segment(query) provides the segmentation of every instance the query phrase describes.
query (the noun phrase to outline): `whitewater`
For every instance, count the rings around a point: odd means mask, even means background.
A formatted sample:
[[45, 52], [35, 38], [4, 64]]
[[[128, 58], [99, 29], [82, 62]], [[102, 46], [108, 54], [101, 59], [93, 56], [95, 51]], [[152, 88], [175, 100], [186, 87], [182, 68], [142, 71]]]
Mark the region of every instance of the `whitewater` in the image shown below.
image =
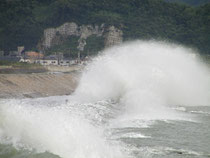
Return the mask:
[[157, 41], [136, 41], [129, 42], [104, 50], [87, 65], [83, 71], [77, 89], [69, 96], [54, 96], [45, 98], [23, 99], [4, 99], [0, 100], [0, 158], [115, 158], [206, 158], [210, 157], [210, 72], [208, 67], [202, 60], [197, 52], [190, 48], [175, 44]]

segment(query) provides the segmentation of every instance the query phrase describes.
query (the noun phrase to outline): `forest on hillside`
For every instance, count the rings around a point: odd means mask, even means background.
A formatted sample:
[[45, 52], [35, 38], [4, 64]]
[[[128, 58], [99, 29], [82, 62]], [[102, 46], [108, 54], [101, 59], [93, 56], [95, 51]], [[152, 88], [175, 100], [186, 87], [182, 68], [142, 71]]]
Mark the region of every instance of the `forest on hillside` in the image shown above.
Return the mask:
[[105, 23], [107, 26], [114, 25], [123, 30], [124, 40], [143, 39], [149, 39], [168, 40], [197, 48], [201, 53], [210, 54], [210, 3], [196, 7], [175, 3], [168, 3], [163, 0], [99, 0], [38, 0], [0, 0], [0, 50], [13, 50], [20, 45], [24, 45], [28, 49], [36, 49], [37, 43], [41, 39], [44, 29], [51, 27], [56, 27], [61, 25], [66, 22], [75, 22], [79, 24], [100, 24]]
[[210, 0], [164, 0], [167, 2], [171, 2], [175, 3], [173, 2], [180, 3], [196, 6], [201, 5], [208, 3], [210, 3]]

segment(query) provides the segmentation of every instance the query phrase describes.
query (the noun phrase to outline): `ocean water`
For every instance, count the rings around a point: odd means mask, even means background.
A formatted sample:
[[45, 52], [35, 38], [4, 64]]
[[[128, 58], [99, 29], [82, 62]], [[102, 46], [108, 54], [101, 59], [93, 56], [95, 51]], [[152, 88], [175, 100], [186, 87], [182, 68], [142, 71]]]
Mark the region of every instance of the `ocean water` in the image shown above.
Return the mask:
[[210, 157], [210, 83], [209, 68], [203, 63], [198, 54], [191, 49], [178, 45], [163, 42], [151, 41], [135, 41], [111, 48], [104, 51], [87, 66], [82, 75], [78, 86], [74, 93], [69, 96], [57, 96], [44, 98], [26, 99], [6, 99], [0, 100], [0, 158], [206, 158]]

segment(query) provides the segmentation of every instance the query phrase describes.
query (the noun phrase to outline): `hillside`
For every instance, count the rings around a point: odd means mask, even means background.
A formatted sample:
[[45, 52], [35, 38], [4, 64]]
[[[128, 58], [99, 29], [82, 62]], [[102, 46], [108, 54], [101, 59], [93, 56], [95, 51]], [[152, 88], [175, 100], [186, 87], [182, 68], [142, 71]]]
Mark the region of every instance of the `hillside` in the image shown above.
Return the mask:
[[[16, 49], [17, 46], [24, 45], [28, 51], [31, 49], [36, 50], [38, 43], [42, 37], [44, 29], [60, 26], [66, 22], [74, 22], [80, 25], [85, 24], [100, 25], [104, 23], [106, 27], [113, 25], [122, 30], [124, 40], [143, 39], [156, 39], [173, 41], [197, 48], [201, 53], [210, 54], [210, 34], [209, 30], [210, 23], [209, 19], [210, 13], [210, 3], [199, 7], [192, 7], [180, 4], [168, 3], [162, 0], [103, 0], [99, 1], [95, 0], [29, 0], [31, 1], [25, 0], [0, 0], [0, 50], [4, 50], [7, 51]], [[74, 43], [70, 41], [74, 39], [70, 39], [69, 48], [73, 47]], [[95, 39], [90, 42], [94, 43]]]
[[202, 5], [209, 3], [210, 3], [210, 0], [165, 0], [166, 2], [170, 2], [174, 3], [175, 2], [182, 3], [195, 6]]

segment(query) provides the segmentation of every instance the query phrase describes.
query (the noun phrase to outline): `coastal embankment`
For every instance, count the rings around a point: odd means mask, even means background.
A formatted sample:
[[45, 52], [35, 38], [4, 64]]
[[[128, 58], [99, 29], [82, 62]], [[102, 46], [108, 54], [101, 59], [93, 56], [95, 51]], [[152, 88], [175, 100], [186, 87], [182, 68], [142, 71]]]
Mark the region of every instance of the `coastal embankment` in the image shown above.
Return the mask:
[[67, 95], [72, 93], [76, 87], [77, 85], [80, 74], [80, 71], [81, 67], [75, 66], [76, 67], [62, 68], [54, 67], [46, 68], [50, 71], [43, 73], [33, 73], [27, 74], [29, 73], [7, 74], [0, 74], [0, 98], [28, 98], [43, 97], [59, 95]]

